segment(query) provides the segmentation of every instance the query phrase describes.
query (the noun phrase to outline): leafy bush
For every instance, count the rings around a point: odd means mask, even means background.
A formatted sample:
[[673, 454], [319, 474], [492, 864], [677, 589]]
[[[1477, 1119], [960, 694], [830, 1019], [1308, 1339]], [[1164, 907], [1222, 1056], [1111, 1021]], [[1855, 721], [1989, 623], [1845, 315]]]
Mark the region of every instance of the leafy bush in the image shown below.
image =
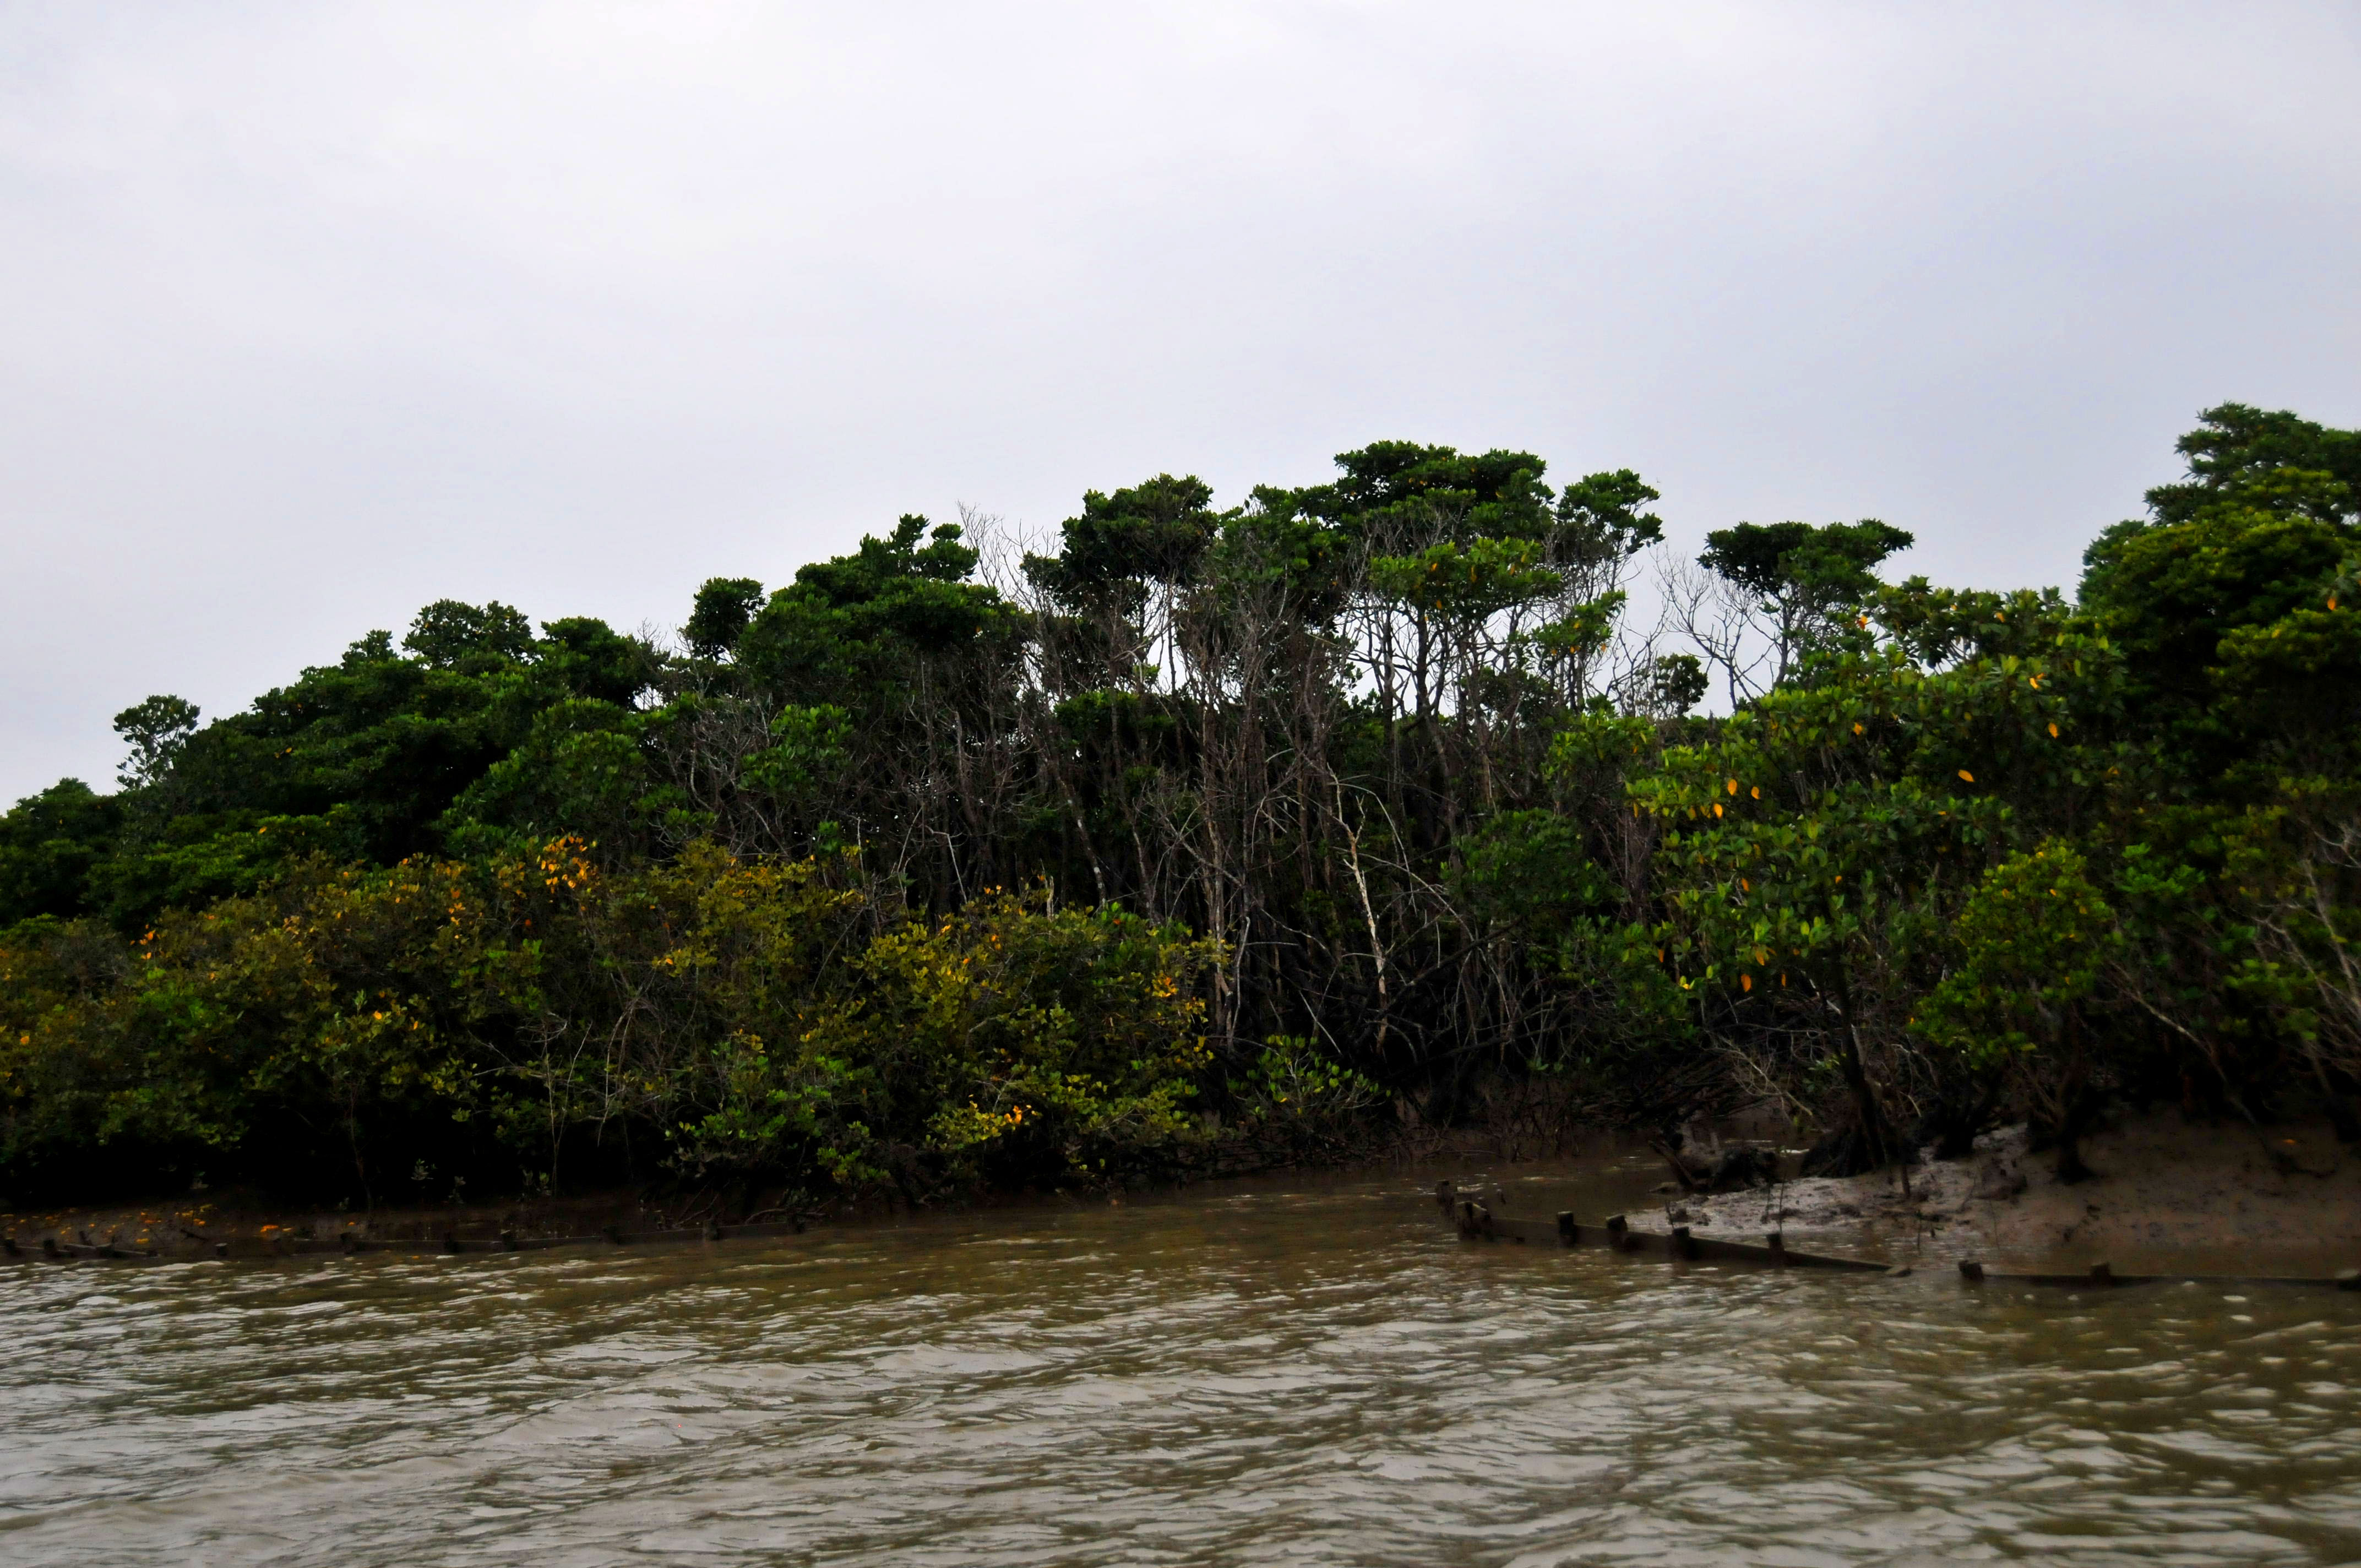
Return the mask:
[[423, 1158], [450, 1166], [469, 1123], [490, 1129], [513, 1168], [554, 1183], [565, 1156], [637, 1133], [684, 1177], [763, 1177], [827, 1190], [891, 1181], [916, 1191], [978, 1177], [1052, 1184], [1117, 1178], [1197, 1133], [1189, 1104], [1210, 1063], [1198, 991], [1213, 946], [1117, 910], [1055, 908], [1046, 896], [992, 895], [944, 921], [871, 929], [864, 896], [828, 885], [817, 862], [742, 861], [704, 843], [666, 863], [610, 874], [570, 836], [522, 854], [475, 862], [416, 859], [374, 872], [306, 861], [259, 894], [166, 916], [130, 944], [87, 922], [29, 921], [0, 943], [11, 1042], [0, 1055], [7, 1167], [32, 1179], [77, 1151], [102, 1151], [118, 1163], [285, 1172], [291, 1147], [346, 1169], [312, 1179], [368, 1195]]

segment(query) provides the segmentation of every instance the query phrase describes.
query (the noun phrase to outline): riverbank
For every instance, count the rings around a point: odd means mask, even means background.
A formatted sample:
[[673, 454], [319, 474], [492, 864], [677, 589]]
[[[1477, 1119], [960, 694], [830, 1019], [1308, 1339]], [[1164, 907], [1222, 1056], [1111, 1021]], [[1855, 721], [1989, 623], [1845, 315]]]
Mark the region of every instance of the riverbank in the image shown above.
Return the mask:
[[[642, 1234], [693, 1231], [720, 1217], [711, 1195], [653, 1202], [626, 1190], [498, 1204], [419, 1206], [362, 1212], [306, 1211], [229, 1194], [212, 1200], [197, 1194], [169, 1201], [0, 1212], [0, 1236], [31, 1252], [44, 1242], [164, 1255], [208, 1255], [224, 1246], [242, 1254], [321, 1243], [442, 1244], [450, 1239], [478, 1243], [595, 1235], [614, 1232]], [[774, 1222], [798, 1223], [805, 1217], [781, 1210], [726, 1217], [731, 1225]]]
[[[1122, 1190], [1019, 1192], [978, 1189], [948, 1195], [936, 1203], [912, 1204], [881, 1192], [832, 1199], [823, 1204], [792, 1202], [787, 1195], [706, 1190], [655, 1196], [635, 1190], [618, 1189], [557, 1197], [522, 1197], [500, 1202], [381, 1206], [368, 1212], [302, 1207], [245, 1192], [197, 1193], [140, 1202], [0, 1209], [0, 1238], [28, 1255], [41, 1253], [44, 1244], [164, 1256], [211, 1256], [226, 1245], [231, 1256], [265, 1256], [275, 1251], [332, 1250], [344, 1241], [408, 1251], [408, 1243], [434, 1251], [456, 1240], [467, 1251], [614, 1236], [641, 1240], [694, 1237], [717, 1226], [730, 1234], [772, 1234], [905, 1216], [1027, 1208], [1120, 1208], [1128, 1200]], [[1170, 1192], [1289, 1168], [1344, 1172], [1385, 1163], [1362, 1160], [1213, 1174], [1156, 1190]]]
[[1775, 1229], [1801, 1247], [1947, 1261], [1971, 1256], [1999, 1263], [2106, 1262], [2131, 1272], [2332, 1273], [2361, 1263], [2361, 1154], [2340, 1144], [2324, 1117], [2266, 1127], [2196, 1124], [2169, 1111], [2129, 1117], [2083, 1140], [2083, 1155], [2094, 1176], [2070, 1185], [2057, 1179], [2054, 1153], [2036, 1153], [2023, 1125], [1983, 1135], [1966, 1160], [1922, 1163], [1905, 1173], [1795, 1179], [1709, 1197], [1673, 1196], [1632, 1223], [1657, 1229], [1686, 1223], [1697, 1235], [1747, 1240]]
[[[1983, 1135], [1968, 1159], [1922, 1162], [1907, 1173], [1802, 1179], [1708, 1196], [1658, 1188], [1658, 1202], [1630, 1213], [1635, 1227], [1661, 1231], [1681, 1223], [1699, 1236], [1751, 1241], [1774, 1230], [1806, 1250], [1941, 1263], [1971, 1256], [2000, 1265], [2084, 1266], [2103, 1260], [2125, 1271], [2329, 1274], [2361, 1263], [2361, 1155], [2340, 1145], [2324, 1118], [2268, 1127], [2194, 1124], [2168, 1113], [2128, 1118], [2087, 1137], [2082, 1148], [2094, 1176], [2072, 1185], [2057, 1180], [2054, 1155], [2035, 1152], [2022, 1125]], [[0, 1235], [36, 1251], [43, 1241], [195, 1256], [226, 1245], [238, 1253], [341, 1241], [431, 1244], [692, 1232], [707, 1225], [807, 1224], [883, 1217], [900, 1207], [880, 1198], [815, 1210], [729, 1204], [710, 1191], [659, 1199], [620, 1190], [556, 1199], [380, 1208], [368, 1213], [297, 1209], [239, 1194], [192, 1194], [167, 1201], [0, 1212]], [[1334, 1161], [1323, 1168], [1441, 1167], [1505, 1150], [1442, 1147], [1430, 1129], [1385, 1161]], [[976, 1193], [945, 1208], [1122, 1206], [1126, 1195]], [[1595, 1156], [1638, 1170], [1647, 1158], [1633, 1146]]]

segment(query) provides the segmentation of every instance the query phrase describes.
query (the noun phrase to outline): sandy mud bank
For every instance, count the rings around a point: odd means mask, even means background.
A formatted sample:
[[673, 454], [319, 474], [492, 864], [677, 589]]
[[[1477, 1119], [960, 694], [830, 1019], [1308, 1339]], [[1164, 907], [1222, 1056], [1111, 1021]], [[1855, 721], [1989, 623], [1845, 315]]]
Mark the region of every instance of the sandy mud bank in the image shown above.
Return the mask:
[[2132, 1117], [2083, 1140], [2084, 1158], [2096, 1175], [2073, 1184], [2057, 1179], [2054, 1153], [2034, 1153], [2022, 1125], [1984, 1135], [1966, 1160], [1919, 1163], [1906, 1174], [1804, 1179], [1707, 1197], [1667, 1194], [1659, 1209], [1631, 1215], [1632, 1223], [1657, 1230], [1685, 1223], [1698, 1235], [1746, 1241], [1775, 1230], [1799, 1246], [1939, 1261], [1960, 1258], [2081, 1267], [2094, 1260], [2147, 1272], [2330, 1274], [2361, 1263], [2361, 1151], [2340, 1146], [2324, 1119], [2263, 1127], [2192, 1124], [2175, 1112]]

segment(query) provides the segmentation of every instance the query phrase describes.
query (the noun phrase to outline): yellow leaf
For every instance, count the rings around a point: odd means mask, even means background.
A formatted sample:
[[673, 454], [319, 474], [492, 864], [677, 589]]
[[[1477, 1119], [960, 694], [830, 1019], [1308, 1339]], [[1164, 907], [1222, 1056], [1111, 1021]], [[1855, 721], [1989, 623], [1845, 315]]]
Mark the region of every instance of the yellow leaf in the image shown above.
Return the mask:
[[2048, 733], [2053, 738], [2058, 738], [2059, 734], [2059, 726], [2053, 722], [2048, 726]]
[[1733, 778], [1728, 780], [1726, 784], [1727, 792], [1732, 795], [1736, 795], [1739, 786], [1738, 781]]
[[1754, 786], [1750, 792], [1752, 798], [1759, 801], [1762, 797], [1761, 791], [1759, 786]]
[[1972, 773], [1965, 769], [1960, 769], [1957, 775], [1962, 780], [1971, 784], [1975, 782]]
[[1865, 725], [1857, 722], [1852, 725], [1852, 732], [1856, 735], [1865, 734]]

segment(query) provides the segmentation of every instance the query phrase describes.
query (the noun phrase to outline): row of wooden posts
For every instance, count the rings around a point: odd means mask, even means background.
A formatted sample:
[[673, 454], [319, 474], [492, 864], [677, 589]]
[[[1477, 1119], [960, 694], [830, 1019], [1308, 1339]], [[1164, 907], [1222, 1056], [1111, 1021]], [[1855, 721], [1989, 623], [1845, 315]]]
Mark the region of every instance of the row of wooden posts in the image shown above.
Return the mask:
[[[1552, 1218], [1510, 1216], [1503, 1212], [1505, 1195], [1494, 1185], [1489, 1200], [1446, 1179], [1437, 1184], [1436, 1198], [1442, 1212], [1454, 1222], [1461, 1236], [1471, 1241], [1554, 1244], [1565, 1247], [1597, 1246], [1618, 1252], [1688, 1262], [1710, 1262], [1901, 1276], [1912, 1274], [1911, 1266], [1800, 1251], [1788, 1247], [1781, 1232], [1768, 1233], [1761, 1245], [1695, 1236], [1687, 1226], [1676, 1225], [1664, 1233], [1635, 1230], [1622, 1214], [1598, 1223], [1579, 1223], [1571, 1212], [1560, 1212]], [[2330, 1277], [2143, 1275], [2116, 1273], [2106, 1262], [2092, 1263], [2084, 1272], [2019, 1272], [1991, 1268], [1980, 1261], [1963, 1259], [1956, 1266], [1962, 1282], [2106, 1288], [2191, 1280], [2207, 1283], [2307, 1286], [2361, 1291], [2361, 1268], [2347, 1269]]]

